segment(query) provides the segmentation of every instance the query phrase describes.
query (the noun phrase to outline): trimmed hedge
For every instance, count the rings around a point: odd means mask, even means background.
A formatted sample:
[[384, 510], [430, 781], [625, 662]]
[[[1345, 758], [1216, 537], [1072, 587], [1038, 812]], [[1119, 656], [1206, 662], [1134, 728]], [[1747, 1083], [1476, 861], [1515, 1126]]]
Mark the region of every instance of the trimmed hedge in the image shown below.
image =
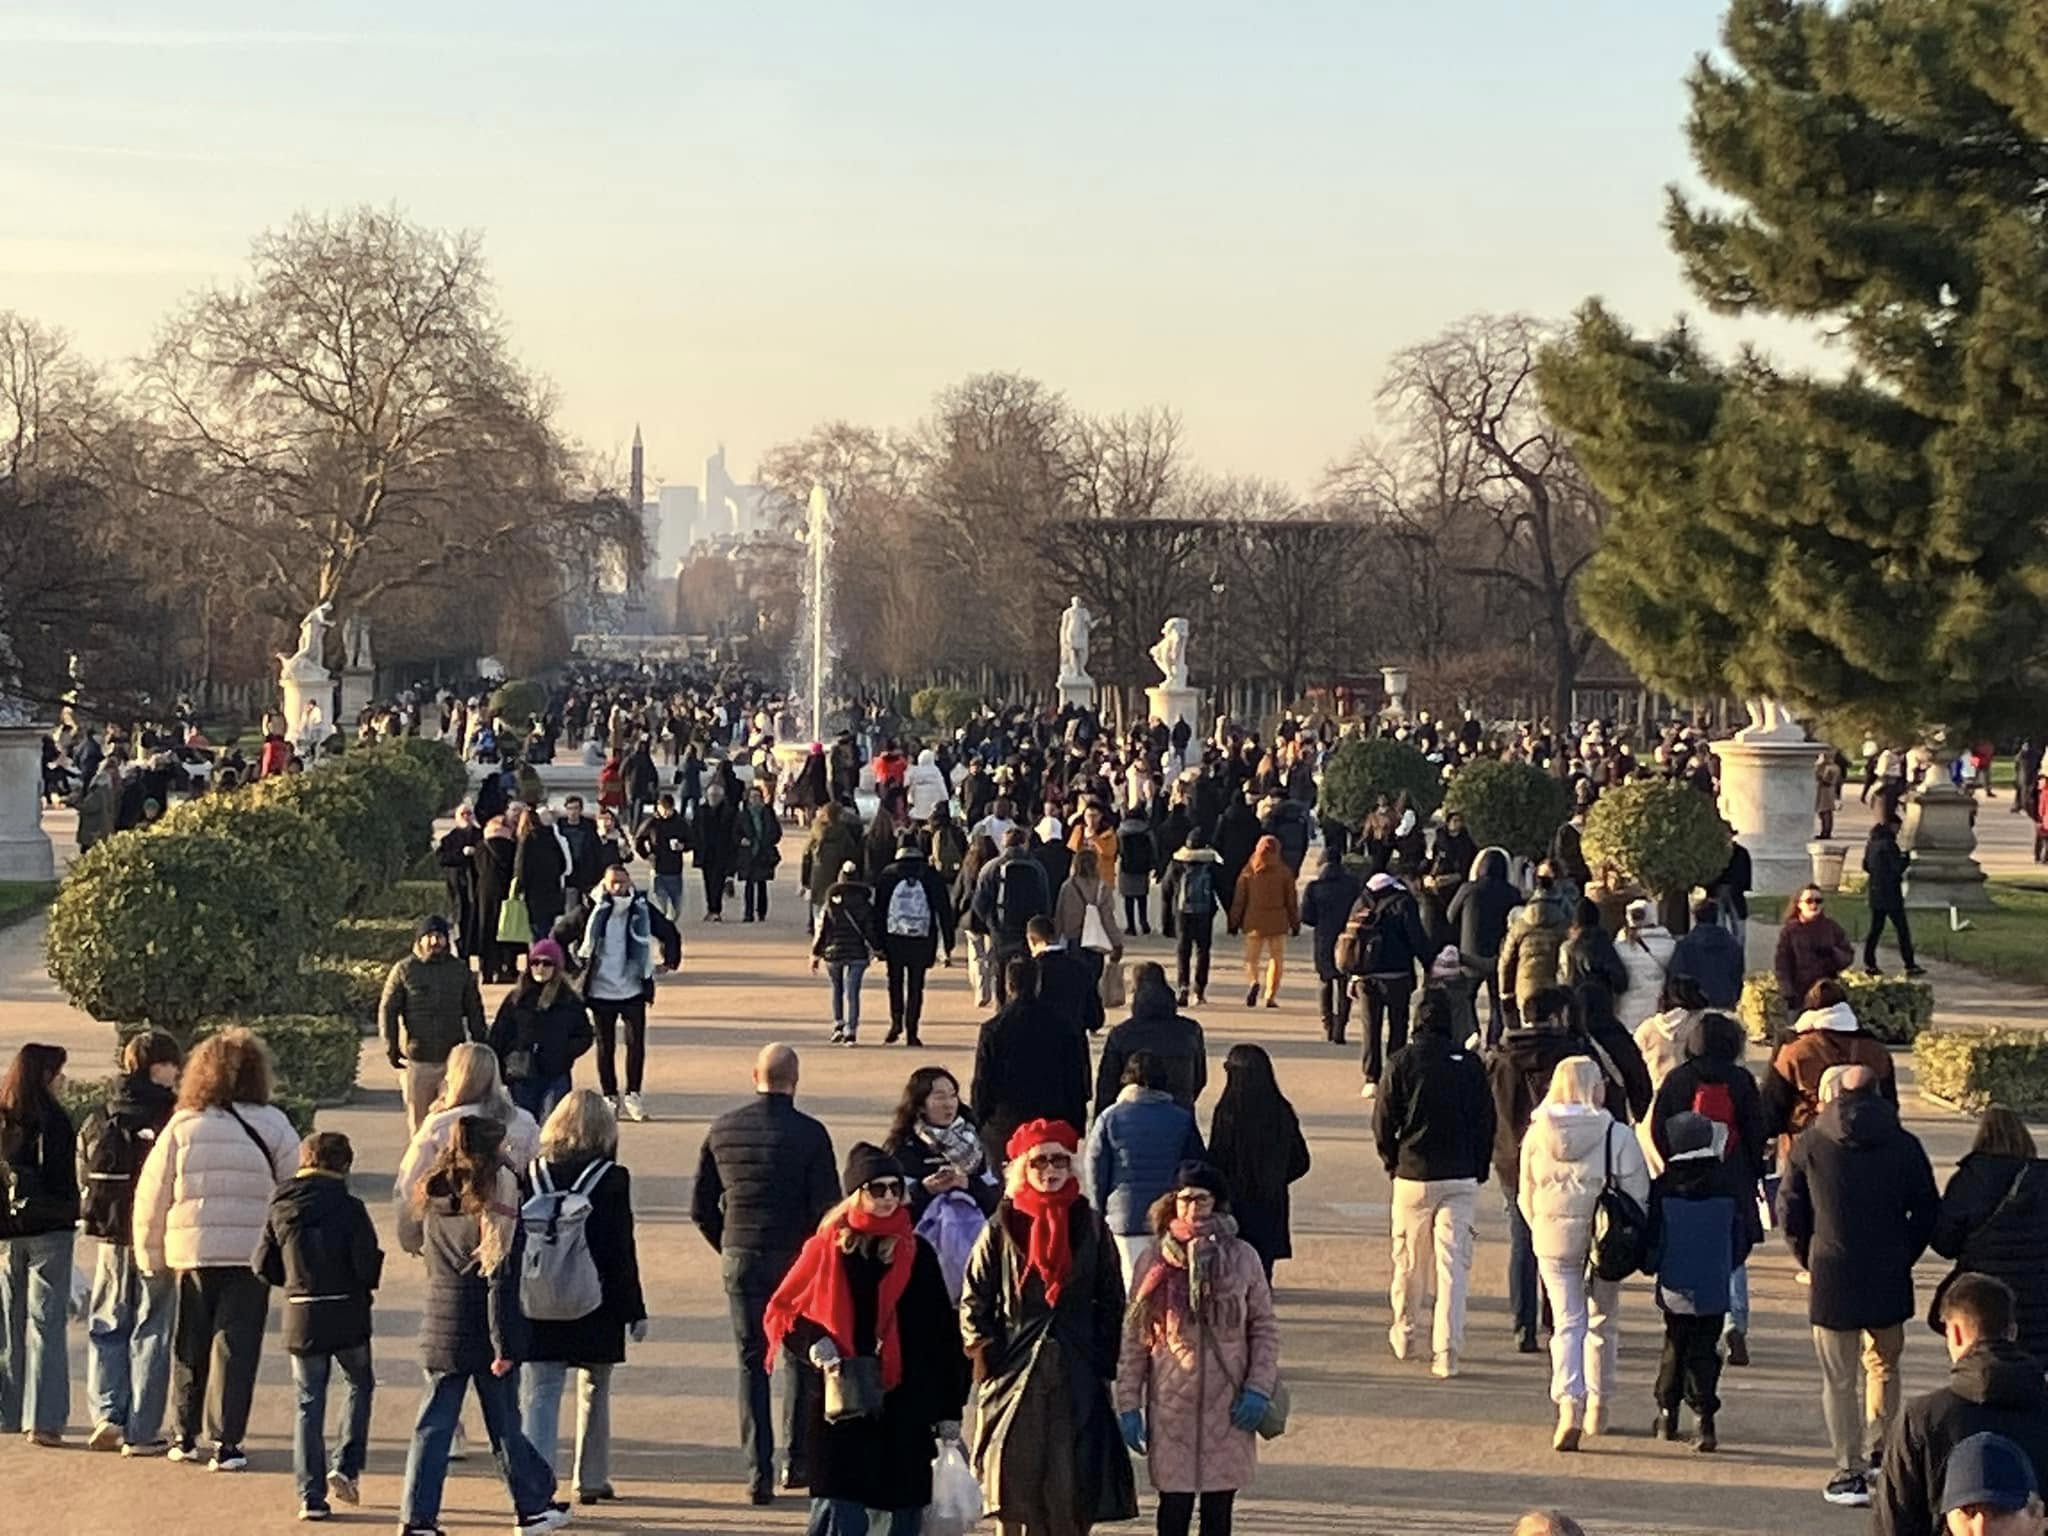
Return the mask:
[[423, 772], [425, 779], [433, 788], [434, 811], [437, 815], [450, 813], [468, 794], [470, 785], [467, 771], [459, 753], [445, 742], [420, 737], [404, 736], [378, 743], [366, 748], [358, 748], [357, 752], [389, 753], [406, 759]]
[[1326, 764], [1317, 808], [1353, 829], [1360, 828], [1382, 793], [1392, 802], [1405, 790], [1419, 819], [1427, 819], [1444, 800], [1444, 788], [1440, 773], [1421, 752], [1404, 742], [1374, 737], [1346, 741], [1339, 745]]
[[1914, 1042], [1914, 1065], [1922, 1090], [1975, 1114], [1997, 1103], [2024, 1115], [2048, 1114], [2048, 1032], [2004, 1027], [1950, 1030], [1928, 1030]]
[[73, 1003], [102, 1021], [153, 1024], [184, 1034], [210, 1015], [271, 1011], [287, 1001], [295, 986], [301, 957], [313, 952], [325, 935], [330, 893], [309, 891], [294, 869], [264, 859], [223, 825], [154, 831], [105, 839], [74, 862], [51, 908], [45, 957], [52, 977]]
[[1732, 839], [1713, 799], [1684, 783], [1658, 778], [1637, 779], [1605, 791], [1587, 813], [1582, 853], [1597, 878], [1603, 866], [1613, 865], [1659, 899], [1711, 881], [1727, 864]]
[[1461, 768], [1452, 778], [1443, 802], [1443, 811], [1461, 813], [1478, 845], [1503, 847], [1513, 856], [1530, 859], [1540, 858], [1548, 849], [1556, 831], [1570, 816], [1570, 802], [1562, 783], [1550, 774], [1527, 763], [1482, 759]]
[[394, 960], [353, 960], [321, 955], [309, 959], [293, 995], [293, 1011], [333, 1015], [347, 1020], [362, 1036], [375, 1034], [383, 986]]
[[404, 957], [414, 944], [414, 919], [394, 916], [358, 916], [341, 919], [322, 946], [323, 958], [347, 961], [375, 961], [387, 965]]
[[[1934, 1001], [1930, 983], [1901, 977], [1873, 976], [1851, 971], [1836, 978], [1847, 991], [1849, 1003], [1863, 1028], [1889, 1046], [1911, 1046], [1932, 1026]], [[1788, 1036], [1792, 1022], [1778, 993], [1775, 972], [1764, 971], [1747, 974], [1737, 1011], [1750, 1041], [1774, 1046]]]
[[448, 913], [450, 899], [447, 885], [440, 879], [410, 878], [375, 892], [359, 906], [357, 915], [364, 918], [388, 918], [403, 919], [410, 924], [427, 915]]
[[201, 1031], [201, 1037], [231, 1026], [246, 1027], [262, 1039], [270, 1052], [277, 1083], [277, 1097], [304, 1097], [316, 1107], [334, 1107], [347, 1102], [357, 1082], [362, 1038], [353, 1021], [333, 1015], [280, 1014], [210, 1021]]
[[331, 878], [339, 883], [344, 904], [352, 910], [373, 892], [402, 878], [418, 844], [409, 840], [407, 825], [378, 799], [365, 775], [338, 764], [301, 773], [277, 775], [260, 781], [246, 792], [254, 804], [288, 806], [327, 826], [339, 847], [342, 859]]
[[981, 695], [974, 690], [948, 687], [928, 687], [916, 691], [910, 699], [910, 712], [913, 717], [948, 732], [964, 727], [982, 705]]

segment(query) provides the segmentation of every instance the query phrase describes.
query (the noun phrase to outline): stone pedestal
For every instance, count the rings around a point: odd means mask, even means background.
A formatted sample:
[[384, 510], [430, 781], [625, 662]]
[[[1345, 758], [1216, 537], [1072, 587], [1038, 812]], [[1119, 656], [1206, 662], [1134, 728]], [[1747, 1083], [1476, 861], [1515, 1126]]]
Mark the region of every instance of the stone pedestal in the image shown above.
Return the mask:
[[1899, 843], [1913, 855], [1904, 881], [1904, 898], [1908, 908], [1983, 908], [1991, 905], [1984, 872], [1974, 858], [1973, 798], [1943, 779], [1908, 796]]
[[333, 707], [333, 679], [326, 670], [315, 665], [294, 666], [287, 665], [280, 668], [280, 683], [284, 721], [284, 737], [296, 741], [307, 722], [308, 706], [318, 707], [322, 721], [326, 721]]
[[1193, 736], [1199, 738], [1201, 731], [1199, 712], [1199, 692], [1191, 687], [1177, 687], [1163, 684], [1145, 689], [1150, 718], [1163, 722], [1169, 730], [1184, 720]]
[[361, 711], [373, 702], [375, 673], [372, 669], [346, 668], [341, 675], [339, 716], [336, 724], [353, 738], [357, 718]]
[[32, 725], [0, 727], [0, 881], [49, 882], [56, 878], [52, 844], [40, 825], [41, 789], [41, 745], [45, 727]]
[[1057, 684], [1062, 706], [1080, 709], [1093, 709], [1095, 705], [1096, 687], [1091, 678], [1083, 676], [1062, 676]]
[[1712, 746], [1722, 765], [1720, 806], [1722, 814], [1752, 859], [1752, 890], [1774, 896], [1792, 893], [1809, 882], [1814, 864], [1808, 850], [1815, 819], [1814, 763], [1819, 748], [1796, 723], [1765, 730], [1753, 727]]

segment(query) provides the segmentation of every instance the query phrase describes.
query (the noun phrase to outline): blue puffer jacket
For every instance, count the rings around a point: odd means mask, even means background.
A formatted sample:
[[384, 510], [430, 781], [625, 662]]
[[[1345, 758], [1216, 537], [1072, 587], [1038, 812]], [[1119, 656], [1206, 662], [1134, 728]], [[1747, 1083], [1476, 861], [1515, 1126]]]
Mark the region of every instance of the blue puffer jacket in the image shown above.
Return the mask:
[[1730, 1167], [1710, 1152], [1680, 1154], [1653, 1183], [1653, 1206], [1662, 1241], [1656, 1276], [1656, 1299], [1663, 1312], [1706, 1317], [1728, 1311], [1732, 1272], [1746, 1260], [1750, 1246], [1747, 1211], [1738, 1205], [1734, 1190], [1741, 1187]]
[[1089, 1135], [1086, 1153], [1086, 1189], [1090, 1202], [1102, 1212], [1109, 1231], [1116, 1236], [1150, 1235], [1149, 1211], [1152, 1204], [1171, 1189], [1181, 1162], [1204, 1158], [1203, 1143], [1192, 1111], [1175, 1102], [1170, 1092], [1131, 1085], [1122, 1089], [1115, 1103], [1097, 1117]]

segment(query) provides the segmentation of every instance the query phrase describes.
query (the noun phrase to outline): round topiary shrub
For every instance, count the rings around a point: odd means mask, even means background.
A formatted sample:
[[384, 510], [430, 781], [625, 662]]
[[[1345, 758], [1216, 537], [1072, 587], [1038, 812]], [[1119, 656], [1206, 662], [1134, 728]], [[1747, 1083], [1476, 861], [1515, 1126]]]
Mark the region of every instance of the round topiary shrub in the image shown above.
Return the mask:
[[1612, 865], [1660, 899], [1683, 892], [1714, 879], [1727, 864], [1732, 839], [1712, 799], [1686, 784], [1659, 778], [1644, 778], [1605, 791], [1588, 812], [1583, 839], [1583, 855], [1596, 874], [1603, 866]]
[[295, 871], [266, 863], [244, 840], [221, 827], [190, 827], [115, 838], [97, 844], [74, 863], [51, 907], [46, 944], [48, 972], [74, 1004], [103, 1021], [146, 1023], [185, 1035], [204, 1018], [220, 1014], [264, 1011], [281, 1003], [297, 987], [300, 962], [322, 938], [331, 892], [311, 888]]
[[324, 933], [341, 915], [346, 894], [334, 876], [345, 860], [341, 848], [325, 825], [290, 805], [258, 802], [245, 794], [209, 794], [170, 808], [152, 830], [152, 835], [183, 831], [209, 831], [232, 837], [271, 872], [284, 876], [299, 888], [308, 908], [308, 919]]
[[449, 813], [467, 797], [470, 787], [469, 776], [459, 753], [446, 742], [421, 737], [403, 736], [376, 746], [373, 750], [393, 753], [408, 760], [423, 770], [434, 788], [434, 810], [437, 815]]
[[1347, 740], [1336, 749], [1325, 766], [1318, 807], [1325, 814], [1355, 829], [1361, 826], [1381, 794], [1391, 801], [1405, 790], [1419, 818], [1428, 818], [1443, 800], [1444, 790], [1439, 771], [1418, 750], [1404, 742], [1378, 738]]
[[328, 771], [341, 773], [367, 788], [372, 796], [400, 826], [408, 850], [403, 865], [391, 872], [391, 879], [401, 878], [415, 856], [431, 844], [434, 820], [440, 812], [440, 786], [427, 768], [402, 754], [373, 745], [352, 751]]
[[311, 771], [268, 777], [251, 788], [249, 798], [256, 804], [284, 805], [301, 812], [323, 825], [338, 844], [343, 861], [334, 872], [345, 904], [353, 908], [373, 891], [402, 878], [416, 853], [411, 840], [416, 830], [379, 801], [367, 776], [347, 773], [337, 767], [325, 766]]
[[502, 719], [517, 732], [523, 733], [534, 718], [545, 714], [548, 702], [548, 691], [540, 683], [527, 679], [515, 679], [502, 684], [490, 697], [486, 708], [492, 717]]
[[1451, 780], [1442, 805], [1446, 813], [1462, 813], [1472, 836], [1480, 846], [1499, 846], [1515, 857], [1534, 859], [1545, 854], [1557, 829], [1570, 815], [1569, 801], [1561, 781], [1528, 763], [1481, 759], [1461, 768]]

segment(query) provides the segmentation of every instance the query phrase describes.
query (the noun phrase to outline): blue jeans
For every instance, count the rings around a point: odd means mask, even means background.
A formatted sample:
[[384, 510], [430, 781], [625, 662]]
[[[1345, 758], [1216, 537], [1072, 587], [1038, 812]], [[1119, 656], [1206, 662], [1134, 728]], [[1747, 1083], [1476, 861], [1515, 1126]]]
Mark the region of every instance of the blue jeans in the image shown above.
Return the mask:
[[136, 1265], [131, 1246], [101, 1242], [91, 1283], [87, 1365], [87, 1393], [92, 1424], [111, 1423], [122, 1427], [126, 1444], [149, 1444], [160, 1437], [167, 1404], [171, 1364], [170, 1342], [175, 1313], [175, 1282], [169, 1273], [145, 1277]]
[[1730, 1282], [1730, 1298], [1724, 1332], [1734, 1330], [1748, 1331], [1750, 1312], [1749, 1278], [1746, 1263], [1732, 1271]]
[[651, 904], [673, 923], [681, 923], [684, 913], [684, 877], [679, 873], [674, 875], [657, 874], [653, 877], [650, 898]]
[[828, 961], [826, 966], [831, 982], [834, 1027], [843, 1025], [850, 1037], [856, 1032], [860, 1021], [860, 987], [868, 962], [863, 960], [851, 962]]
[[1519, 1210], [1513, 1189], [1506, 1192], [1505, 1201], [1509, 1224], [1508, 1292], [1513, 1324], [1518, 1335], [1532, 1335], [1537, 1331], [1539, 1310], [1539, 1284], [1531, 1231]]
[[[806, 1536], [867, 1536], [871, 1528], [868, 1509], [860, 1501], [812, 1498]], [[889, 1512], [886, 1536], [920, 1536], [924, 1511], [921, 1506]]]
[[70, 1230], [0, 1241], [0, 1433], [17, 1434], [24, 1429], [55, 1434], [66, 1428], [69, 1411], [69, 1378], [66, 1333], [75, 1231]]
[[603, 1491], [610, 1486], [609, 1461], [611, 1364], [598, 1364], [578, 1367], [562, 1362], [524, 1362], [520, 1371], [523, 1428], [526, 1438], [560, 1478], [559, 1425], [561, 1401], [569, 1370], [578, 1370], [580, 1377], [574, 1455], [574, 1486], [579, 1493]]
[[325, 1478], [328, 1469], [324, 1436], [328, 1388], [332, 1369], [338, 1365], [347, 1384], [347, 1411], [344, 1438], [330, 1469], [350, 1479], [359, 1477], [365, 1464], [375, 1381], [368, 1343], [330, 1354], [291, 1355], [291, 1365], [297, 1392], [297, 1416], [294, 1443], [294, 1472], [303, 1505], [324, 1509], [327, 1505]]
[[543, 1122], [556, 1104], [570, 1092], [572, 1080], [567, 1073], [551, 1079], [527, 1078], [507, 1084], [507, 1090], [514, 1103], [529, 1113], [537, 1123]]
[[450, 1449], [466, 1390], [473, 1385], [492, 1453], [511, 1496], [516, 1519], [544, 1512], [554, 1497], [556, 1482], [551, 1472], [519, 1427], [517, 1375], [493, 1376], [487, 1369], [473, 1373], [424, 1371], [425, 1385], [407, 1460], [401, 1504], [402, 1523], [428, 1529], [437, 1527]]

